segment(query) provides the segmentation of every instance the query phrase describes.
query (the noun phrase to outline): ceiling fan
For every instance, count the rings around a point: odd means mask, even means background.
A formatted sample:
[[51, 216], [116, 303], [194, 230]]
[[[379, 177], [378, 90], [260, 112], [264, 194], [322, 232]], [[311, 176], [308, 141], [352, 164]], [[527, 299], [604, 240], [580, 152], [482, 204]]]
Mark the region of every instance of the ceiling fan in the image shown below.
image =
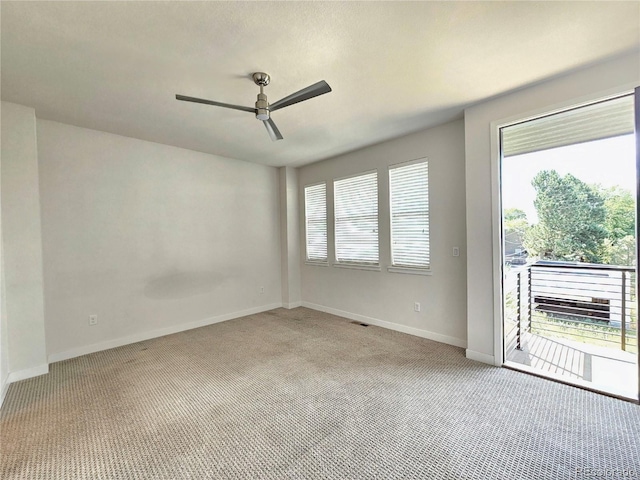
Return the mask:
[[267, 96], [263, 90], [270, 82], [270, 76], [262, 72], [255, 72], [252, 77], [254, 81], [260, 88], [260, 92], [257, 96], [257, 100], [254, 108], [224, 103], [176, 94], [176, 99], [178, 100], [205, 104], [222, 107], [254, 113], [257, 119], [263, 122], [272, 140], [274, 141], [283, 139], [282, 135], [271, 118], [270, 113], [280, 109], [315, 97], [332, 91], [331, 87], [323, 80], [294, 93], [272, 104], [268, 103]]

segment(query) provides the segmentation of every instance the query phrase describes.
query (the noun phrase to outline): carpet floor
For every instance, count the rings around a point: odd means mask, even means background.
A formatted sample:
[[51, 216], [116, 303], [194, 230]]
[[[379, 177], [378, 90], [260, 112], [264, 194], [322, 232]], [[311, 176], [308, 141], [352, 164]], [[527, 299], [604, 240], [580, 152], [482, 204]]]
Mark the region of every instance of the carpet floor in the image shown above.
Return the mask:
[[465, 359], [462, 349], [372, 326], [364, 327], [342, 318], [303, 308], [291, 310], [279, 309], [52, 364], [49, 374], [10, 385], [0, 417], [0, 479], [63, 479], [575, 479], [609, 475], [605, 478], [640, 478], [640, 406], [506, 369], [492, 367]]

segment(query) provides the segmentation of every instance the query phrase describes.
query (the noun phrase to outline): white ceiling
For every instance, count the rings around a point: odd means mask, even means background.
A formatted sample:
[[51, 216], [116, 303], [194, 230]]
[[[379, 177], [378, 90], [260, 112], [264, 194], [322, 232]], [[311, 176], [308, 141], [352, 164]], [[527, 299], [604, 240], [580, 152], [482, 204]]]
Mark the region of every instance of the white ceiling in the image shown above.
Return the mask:
[[[613, 56], [634, 51], [640, 47], [640, 2], [149, 2], [1, 2], [2, 99], [36, 108], [37, 117], [273, 166], [306, 164], [458, 118], [466, 105]], [[273, 113], [273, 117], [285, 139], [272, 143], [263, 125], [249, 113], [174, 100], [176, 93], [253, 107], [258, 89], [249, 76], [254, 71], [265, 71], [273, 77], [266, 91], [272, 102], [324, 78], [331, 86], [333, 92]]]

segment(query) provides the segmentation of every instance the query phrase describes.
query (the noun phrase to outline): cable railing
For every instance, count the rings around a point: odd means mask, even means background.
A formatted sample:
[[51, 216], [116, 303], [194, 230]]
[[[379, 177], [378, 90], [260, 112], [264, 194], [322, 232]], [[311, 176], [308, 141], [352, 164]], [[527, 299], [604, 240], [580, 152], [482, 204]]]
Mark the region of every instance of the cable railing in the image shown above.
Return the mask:
[[522, 349], [525, 334], [535, 334], [549, 337], [562, 338], [584, 343], [634, 352], [638, 350], [638, 326], [636, 296], [636, 278], [635, 267], [540, 261], [509, 270], [505, 278], [504, 291], [505, 344], [507, 348]]

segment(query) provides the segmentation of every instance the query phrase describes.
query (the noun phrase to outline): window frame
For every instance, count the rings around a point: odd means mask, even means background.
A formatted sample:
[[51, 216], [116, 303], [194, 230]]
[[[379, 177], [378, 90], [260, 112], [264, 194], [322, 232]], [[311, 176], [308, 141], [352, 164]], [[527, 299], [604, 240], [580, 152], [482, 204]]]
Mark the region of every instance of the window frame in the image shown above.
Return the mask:
[[[394, 164], [388, 166], [388, 185], [389, 231], [389, 246], [390, 264], [387, 269], [390, 273], [401, 273], [419, 275], [432, 275], [431, 236], [431, 213], [429, 167], [429, 157], [419, 158]], [[395, 264], [394, 262], [393, 247], [394, 243], [393, 234], [393, 195], [391, 177], [391, 171], [400, 168], [416, 165], [422, 163], [426, 164], [427, 170], [427, 218], [428, 232], [427, 243], [429, 250], [429, 263], [425, 266], [414, 266]]]
[[[328, 205], [328, 186], [327, 181], [321, 181], [308, 184], [303, 186], [304, 210], [305, 241], [305, 264], [319, 266], [329, 266], [329, 236]], [[307, 188], [320, 186], [318, 185], [324, 185], [325, 189], [324, 190], [325, 196], [324, 200], [325, 204], [325, 231], [326, 255], [324, 259], [309, 259], [308, 228], [307, 203], [307, 195], [306, 197]]]
[[[333, 231], [334, 252], [333, 267], [377, 271], [381, 271], [380, 262], [380, 177], [378, 169], [372, 169], [366, 171], [339, 177], [333, 178]], [[336, 203], [337, 199], [336, 190], [336, 183], [341, 181], [363, 176], [375, 174], [376, 182], [375, 181], [376, 193], [376, 218], [377, 226], [376, 230], [377, 238], [377, 262], [338, 261], [338, 245], [337, 236], [338, 230], [337, 226], [338, 224], [336, 216]]]

